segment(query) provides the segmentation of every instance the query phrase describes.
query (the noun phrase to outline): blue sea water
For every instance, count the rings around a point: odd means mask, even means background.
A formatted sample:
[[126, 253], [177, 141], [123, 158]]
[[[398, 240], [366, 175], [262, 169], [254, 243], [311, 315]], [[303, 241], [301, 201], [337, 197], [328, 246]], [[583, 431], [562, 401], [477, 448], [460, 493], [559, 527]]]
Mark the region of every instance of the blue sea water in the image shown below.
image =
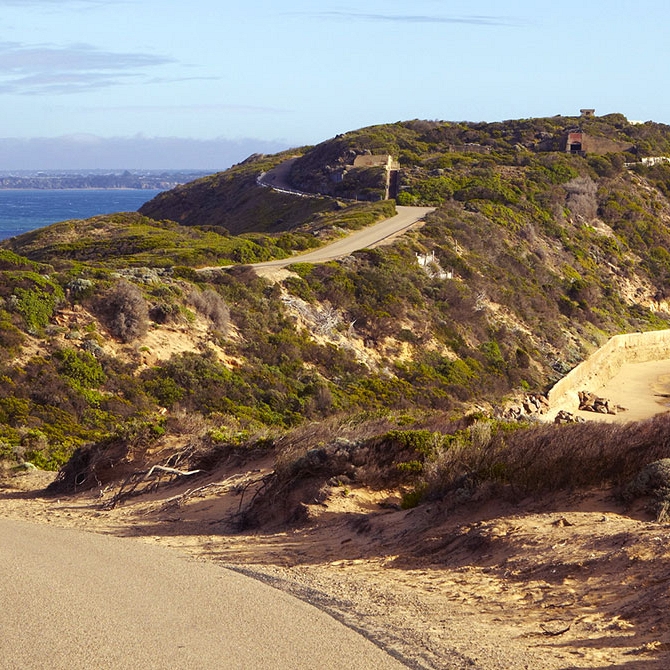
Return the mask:
[[0, 240], [5, 239], [64, 220], [89, 218], [96, 215], [135, 210], [162, 191], [149, 189], [59, 189], [55, 190], [27, 189], [0, 189]]

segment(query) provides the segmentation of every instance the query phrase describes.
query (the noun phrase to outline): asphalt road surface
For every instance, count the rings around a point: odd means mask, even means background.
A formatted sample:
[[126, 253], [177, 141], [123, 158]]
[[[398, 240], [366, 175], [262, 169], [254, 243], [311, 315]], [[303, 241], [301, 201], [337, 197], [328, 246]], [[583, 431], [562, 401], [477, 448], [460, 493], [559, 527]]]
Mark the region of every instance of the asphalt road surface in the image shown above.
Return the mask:
[[322, 263], [332, 260], [343, 258], [361, 249], [374, 247], [385, 240], [409, 228], [435, 209], [431, 207], [412, 207], [398, 206], [396, 216], [355, 232], [328, 245], [310, 252], [285, 259], [275, 260], [251, 265], [256, 269], [271, 268], [283, 268], [297, 262]]
[[177, 670], [186, 669], [283, 670], [356, 668], [394, 670], [405, 667], [361, 636], [311, 605], [254, 580], [208, 562], [191, 559], [174, 550], [131, 540], [0, 519], [0, 668], [23, 670], [123, 670], [136, 669]]

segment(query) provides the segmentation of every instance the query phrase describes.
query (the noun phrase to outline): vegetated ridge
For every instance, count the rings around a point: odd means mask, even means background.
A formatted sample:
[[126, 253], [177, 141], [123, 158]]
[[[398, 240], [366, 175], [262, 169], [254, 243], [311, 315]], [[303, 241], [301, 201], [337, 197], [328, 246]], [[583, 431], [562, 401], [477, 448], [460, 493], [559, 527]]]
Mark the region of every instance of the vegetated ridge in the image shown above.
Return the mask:
[[[615, 333], [669, 328], [670, 127], [652, 122], [634, 124], [615, 114], [481, 123], [417, 121], [370, 127], [276, 156], [253, 156], [239, 165], [162, 194], [139, 211], [63, 222], [0, 243], [0, 458], [5, 468], [59, 470], [48, 486], [61, 503], [15, 493], [24, 480], [15, 476], [1, 509], [28, 514], [38, 506], [116, 533], [131, 518], [132, 531], [188, 542], [201, 535], [202, 549], [297, 593], [306, 593], [419, 667], [446, 667], [457, 647], [462, 668], [565, 667], [597, 667], [655, 662], [667, 668], [667, 544], [658, 528], [668, 520], [670, 482], [668, 413], [639, 423], [554, 425], [504, 419], [503, 408], [528, 394], [540, 394]], [[258, 276], [249, 263], [291, 256], [392, 215], [395, 203], [437, 207], [424, 224], [389, 244], [319, 265], [296, 261], [272, 281]], [[309, 198], [275, 191], [258, 179], [283, 164], [291, 186]], [[213, 532], [225, 537], [213, 552]]]
[[[621, 114], [598, 117], [554, 117], [487, 124], [414, 121], [364, 128], [322, 143], [273, 156], [254, 156], [226, 171], [161, 194], [138, 212], [64, 222], [2, 242], [0, 255], [1, 295], [0, 449], [5, 460], [58, 468], [76, 451], [80, 464], [109, 451], [132, 467], [167, 454], [184, 439], [172, 417], [185, 413], [202, 418], [202, 428], [184, 454], [218, 453], [254, 443], [271, 447], [285, 433], [309, 421], [365, 421], [382, 415], [391, 427], [462, 426], [478, 418], [499, 416], [501, 406], [514, 395], [545, 390], [614, 333], [667, 327], [670, 260], [670, 164], [642, 159], [670, 155], [670, 127], [655, 123], [631, 124]], [[293, 264], [288, 277], [272, 284], [242, 264], [286, 256], [390, 215], [393, 202], [383, 200], [387, 166], [354, 167], [355, 157], [387, 155], [393, 157], [398, 203], [437, 206], [423, 227], [386, 246], [323, 265]], [[304, 199], [261, 186], [258, 177], [294, 155], [291, 184], [316, 196]], [[566, 150], [575, 132], [590, 139], [592, 152]], [[408, 458], [407, 472], [421, 475], [423, 458]], [[228, 271], [197, 272], [198, 267], [239, 264]], [[84, 464], [75, 481], [101, 481], [99, 474], [88, 480]]]

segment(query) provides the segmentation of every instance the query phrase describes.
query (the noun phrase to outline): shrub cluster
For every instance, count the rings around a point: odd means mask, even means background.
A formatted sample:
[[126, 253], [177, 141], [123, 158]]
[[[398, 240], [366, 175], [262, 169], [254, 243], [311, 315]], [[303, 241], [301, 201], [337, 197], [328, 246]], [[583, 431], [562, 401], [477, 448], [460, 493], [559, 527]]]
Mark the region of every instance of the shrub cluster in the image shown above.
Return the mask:
[[419, 475], [409, 493], [413, 503], [426, 498], [442, 497], [448, 494], [467, 499], [483, 487], [488, 487], [488, 495], [506, 495], [516, 498], [555, 491], [568, 491], [610, 485], [622, 494], [635, 495], [635, 488], [629, 485], [647, 464], [670, 456], [670, 415], [662, 414], [646, 421], [623, 424], [592, 422], [561, 426], [546, 424], [531, 427], [486, 421], [476, 423], [464, 430], [433, 440], [435, 445], [422, 462]]
[[149, 321], [149, 310], [147, 302], [139, 288], [125, 279], [121, 279], [103, 295], [101, 299], [97, 301], [97, 309], [113, 336], [125, 343], [132, 342], [146, 333]]
[[198, 311], [209, 319], [215, 328], [225, 334], [230, 326], [230, 311], [223, 297], [213, 289], [206, 289], [202, 292], [194, 288], [189, 295], [189, 301]]

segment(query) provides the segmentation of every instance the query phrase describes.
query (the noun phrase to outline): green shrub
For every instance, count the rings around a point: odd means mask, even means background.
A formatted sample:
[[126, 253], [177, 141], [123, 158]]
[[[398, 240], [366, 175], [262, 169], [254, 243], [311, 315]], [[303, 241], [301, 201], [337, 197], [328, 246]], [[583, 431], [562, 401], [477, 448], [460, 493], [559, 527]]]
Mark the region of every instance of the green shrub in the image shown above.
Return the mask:
[[57, 351], [54, 355], [59, 362], [59, 366], [60, 372], [72, 380], [75, 388], [82, 389], [88, 389], [97, 388], [106, 382], [107, 378], [98, 360], [92, 355], [85, 351], [76, 351], [72, 349], [62, 349]]
[[29, 330], [36, 333], [42, 331], [49, 323], [57, 307], [64, 298], [63, 290], [56, 282], [47, 277], [31, 272], [22, 272], [20, 273], [6, 273], [5, 278], [11, 286], [13, 283], [15, 287], [7, 303], [10, 309], [20, 314]]

